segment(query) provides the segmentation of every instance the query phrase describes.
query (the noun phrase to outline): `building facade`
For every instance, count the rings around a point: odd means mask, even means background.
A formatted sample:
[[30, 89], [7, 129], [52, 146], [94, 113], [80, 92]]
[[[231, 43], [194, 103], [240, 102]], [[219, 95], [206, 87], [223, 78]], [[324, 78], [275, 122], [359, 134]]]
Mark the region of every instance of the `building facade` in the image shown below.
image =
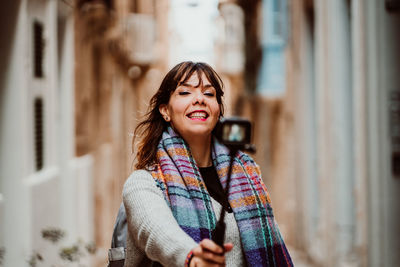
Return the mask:
[[303, 252], [315, 266], [397, 266], [400, 262], [399, 253], [400, 243], [398, 225], [400, 220], [399, 193], [400, 188], [398, 152], [398, 105], [399, 65], [398, 60], [400, 19], [399, 8], [395, 1], [319, 1], [305, 0], [301, 1], [289, 1], [288, 9], [289, 27], [288, 44], [285, 51], [286, 63], [286, 89], [282, 96], [274, 99], [266, 97], [263, 101], [267, 119], [258, 122], [266, 127], [266, 160], [261, 166], [268, 167], [266, 181], [270, 188], [276, 216], [288, 243]]
[[97, 256], [86, 263], [92, 265], [105, 265], [115, 219], [121, 200], [122, 185], [133, 169], [134, 159], [132, 152], [133, 129], [146, 110], [148, 101], [158, 86], [165, 70], [168, 57], [166, 36], [168, 1], [87, 1], [22, 0], [3, 2], [1, 31], [3, 35], [0, 42], [2, 55], [0, 137], [1, 156], [0, 167], [0, 243], [2, 263], [6, 266], [28, 266], [32, 255], [43, 257], [44, 263], [50, 265], [60, 260], [56, 246], [43, 239], [41, 231], [52, 226], [65, 231], [64, 245], [72, 245], [79, 241], [95, 241], [98, 248]]
[[0, 121], [1, 125], [0, 196], [0, 244], [4, 247], [3, 264], [7, 266], [25, 266], [35, 251], [41, 252], [43, 257], [49, 262], [56, 261], [57, 254], [51, 249], [51, 245], [42, 238], [41, 231], [49, 227], [56, 227], [64, 230], [67, 234], [65, 243], [75, 242], [79, 238], [88, 242], [94, 238], [91, 223], [93, 219], [91, 179], [93, 160], [91, 156], [78, 157], [74, 151], [75, 138], [74, 133], [74, 23], [73, 8], [66, 2], [50, 0], [21, 0], [19, 1], [5, 1], [1, 10], [2, 23], [1, 54], [1, 113]]
[[138, 0], [136, 1], [79, 1], [76, 9], [75, 40], [75, 56], [76, 60], [75, 77], [75, 148], [77, 156], [81, 157], [89, 155], [93, 158], [93, 205], [95, 219], [93, 223], [96, 242], [104, 261], [111, 243], [111, 237], [118, 209], [122, 200], [122, 186], [134, 168], [135, 161], [132, 140], [135, 127], [146, 112], [150, 97], [155, 93], [168, 66], [168, 44], [167, 40], [168, 32], [168, 1], [152, 1]]

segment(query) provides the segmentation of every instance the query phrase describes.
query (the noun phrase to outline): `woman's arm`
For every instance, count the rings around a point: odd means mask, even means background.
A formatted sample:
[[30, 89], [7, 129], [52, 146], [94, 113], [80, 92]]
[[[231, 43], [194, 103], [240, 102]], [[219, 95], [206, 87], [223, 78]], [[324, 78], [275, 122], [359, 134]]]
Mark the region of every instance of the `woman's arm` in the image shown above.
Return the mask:
[[183, 266], [187, 255], [190, 251], [199, 245], [180, 228], [175, 219], [162, 194], [161, 190], [157, 187], [153, 178], [149, 172], [144, 170], [134, 171], [125, 184], [123, 191], [123, 199], [127, 215], [128, 228], [128, 232], [133, 241], [151, 260], [159, 262], [165, 266]]
[[225, 262], [224, 251], [229, 252], [233, 246], [231, 243], [225, 244], [223, 249], [212, 241], [207, 239], [202, 240], [199, 245], [180, 228], [165, 200], [161, 191], [156, 185], [154, 180], [150, 173], [144, 170], [138, 170], [133, 173], [125, 183], [123, 191], [123, 199], [127, 215], [128, 229], [128, 233], [138, 248], [145, 252], [146, 256], [152, 260], [160, 263], [164, 266], [184, 266], [187, 257], [190, 251], [194, 252], [190, 266], [225, 266]]

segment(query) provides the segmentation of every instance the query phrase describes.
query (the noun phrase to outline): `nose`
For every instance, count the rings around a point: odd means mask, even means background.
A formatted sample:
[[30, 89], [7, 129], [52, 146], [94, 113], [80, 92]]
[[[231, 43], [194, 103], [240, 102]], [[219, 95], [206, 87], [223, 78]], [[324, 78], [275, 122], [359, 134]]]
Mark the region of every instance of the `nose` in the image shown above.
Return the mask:
[[199, 93], [194, 94], [193, 101], [193, 105], [198, 104], [202, 105], [205, 104], [205, 98], [202, 92], [197, 92]]

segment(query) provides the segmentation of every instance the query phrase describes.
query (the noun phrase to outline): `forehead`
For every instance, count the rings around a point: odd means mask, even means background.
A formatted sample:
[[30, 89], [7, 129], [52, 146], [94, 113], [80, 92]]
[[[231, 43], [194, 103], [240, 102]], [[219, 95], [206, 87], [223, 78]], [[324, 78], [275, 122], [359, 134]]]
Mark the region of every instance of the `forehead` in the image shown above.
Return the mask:
[[185, 85], [190, 85], [194, 87], [205, 86], [211, 85], [211, 83], [203, 72], [197, 73], [198, 72], [194, 72], [190, 77], [184, 76], [178, 84], [178, 86]]

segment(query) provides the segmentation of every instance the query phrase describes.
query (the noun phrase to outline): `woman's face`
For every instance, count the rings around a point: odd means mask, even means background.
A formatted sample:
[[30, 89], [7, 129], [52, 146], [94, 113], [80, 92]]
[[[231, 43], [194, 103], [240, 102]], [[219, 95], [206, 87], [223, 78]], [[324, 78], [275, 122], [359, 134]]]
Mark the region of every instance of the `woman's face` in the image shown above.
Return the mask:
[[198, 140], [210, 137], [213, 130], [218, 120], [220, 113], [220, 107], [216, 97], [216, 91], [203, 73], [201, 77], [202, 83], [199, 83], [199, 78], [196, 72], [186, 82], [179, 85], [171, 95], [167, 105], [161, 105], [159, 110], [165, 119], [171, 122], [172, 127], [189, 143], [197, 138]]

